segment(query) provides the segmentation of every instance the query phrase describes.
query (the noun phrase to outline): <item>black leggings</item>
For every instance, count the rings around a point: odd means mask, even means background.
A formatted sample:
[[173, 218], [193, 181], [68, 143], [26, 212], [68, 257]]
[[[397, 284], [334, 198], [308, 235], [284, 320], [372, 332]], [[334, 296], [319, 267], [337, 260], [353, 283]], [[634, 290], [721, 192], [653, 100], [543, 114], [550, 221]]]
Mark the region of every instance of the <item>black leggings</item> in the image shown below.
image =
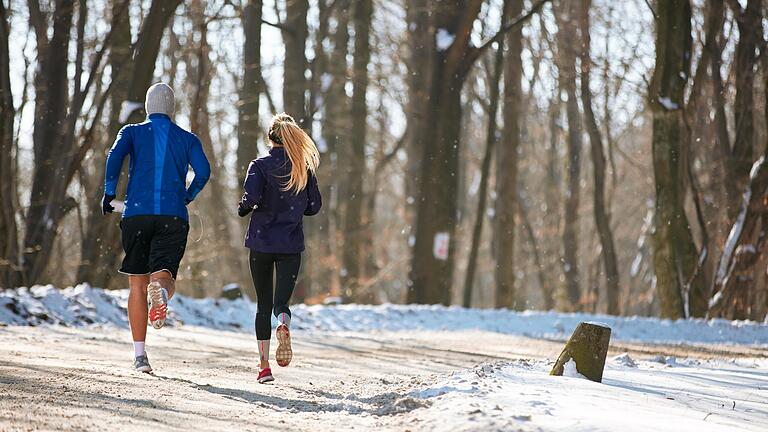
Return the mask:
[[[277, 316], [282, 313], [291, 314], [288, 304], [292, 295], [300, 267], [301, 259], [301, 253], [289, 254], [262, 253], [251, 250], [250, 255], [250, 269], [257, 296], [257, 312], [255, 320], [255, 327], [258, 340], [269, 340], [271, 336], [271, 313]], [[272, 277], [276, 268], [276, 278]]]

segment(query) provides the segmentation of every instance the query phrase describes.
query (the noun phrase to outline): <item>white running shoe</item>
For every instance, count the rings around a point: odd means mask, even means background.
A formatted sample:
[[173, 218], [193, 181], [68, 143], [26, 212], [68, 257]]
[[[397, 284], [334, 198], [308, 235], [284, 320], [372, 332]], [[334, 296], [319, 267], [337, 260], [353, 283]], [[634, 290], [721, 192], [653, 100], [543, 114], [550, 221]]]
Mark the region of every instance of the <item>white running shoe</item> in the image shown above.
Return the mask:
[[147, 355], [143, 355], [135, 357], [134, 364], [135, 369], [140, 372], [147, 373], [152, 372], [152, 368], [149, 363]]
[[276, 330], [276, 336], [279, 344], [275, 355], [278, 366], [285, 367], [289, 365], [292, 359], [292, 351], [290, 333], [289, 327], [285, 324], [279, 324]]
[[163, 327], [166, 320], [168, 299], [166, 290], [162, 288], [159, 282], [154, 281], [149, 284], [147, 290], [147, 300], [149, 307], [149, 319], [151, 324], [155, 329], [159, 329]]

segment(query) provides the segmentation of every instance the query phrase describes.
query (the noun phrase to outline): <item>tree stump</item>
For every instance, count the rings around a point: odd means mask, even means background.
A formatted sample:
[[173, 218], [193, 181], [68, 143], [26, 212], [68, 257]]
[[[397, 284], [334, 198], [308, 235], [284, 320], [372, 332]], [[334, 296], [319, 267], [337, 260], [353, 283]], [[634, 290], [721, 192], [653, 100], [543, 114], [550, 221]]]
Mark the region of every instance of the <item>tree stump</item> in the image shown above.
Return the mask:
[[232, 300], [242, 297], [242, 294], [240, 285], [236, 283], [231, 283], [224, 286], [222, 291], [221, 298]]
[[573, 359], [576, 364], [576, 368], [581, 375], [595, 382], [601, 382], [610, 339], [611, 329], [603, 324], [591, 322], [582, 322], [577, 327], [569, 339], [549, 375], [563, 376], [565, 364]]

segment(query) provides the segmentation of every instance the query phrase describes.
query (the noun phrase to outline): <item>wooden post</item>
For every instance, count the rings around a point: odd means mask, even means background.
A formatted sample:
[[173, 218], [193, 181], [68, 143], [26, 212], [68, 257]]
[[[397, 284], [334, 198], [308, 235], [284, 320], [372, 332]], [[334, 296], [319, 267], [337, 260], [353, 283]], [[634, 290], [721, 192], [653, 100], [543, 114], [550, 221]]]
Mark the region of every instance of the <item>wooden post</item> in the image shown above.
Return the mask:
[[577, 327], [569, 339], [549, 375], [563, 376], [564, 364], [573, 359], [575, 363], [579, 373], [592, 381], [601, 382], [610, 339], [611, 329], [603, 324], [591, 322], [582, 322]]

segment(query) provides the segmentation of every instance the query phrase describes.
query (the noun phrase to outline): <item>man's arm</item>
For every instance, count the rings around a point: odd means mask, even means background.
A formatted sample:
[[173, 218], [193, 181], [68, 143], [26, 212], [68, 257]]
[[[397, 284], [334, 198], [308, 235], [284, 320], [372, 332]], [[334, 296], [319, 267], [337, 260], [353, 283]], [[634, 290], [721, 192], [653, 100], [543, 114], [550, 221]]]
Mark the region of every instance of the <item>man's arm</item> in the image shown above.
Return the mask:
[[263, 195], [263, 192], [265, 185], [264, 177], [262, 172], [257, 165], [256, 161], [252, 161], [249, 166], [247, 175], [244, 184], [244, 192], [238, 206], [238, 214], [242, 217], [246, 216], [260, 201]]
[[211, 168], [203, 150], [201, 142], [195, 137], [194, 142], [190, 148], [189, 161], [194, 173], [194, 178], [186, 192], [186, 203], [188, 204], [194, 200], [201, 190], [202, 190], [209, 179], [211, 174]]
[[124, 158], [130, 153], [132, 145], [132, 136], [127, 126], [121, 129], [118, 133], [115, 141], [108, 154], [106, 164], [104, 190], [105, 195], [115, 197], [116, 191]]
[[316, 175], [309, 173], [307, 188], [308, 202], [304, 214], [308, 216], [316, 215], [320, 210], [322, 206], [322, 200], [318, 185]]

